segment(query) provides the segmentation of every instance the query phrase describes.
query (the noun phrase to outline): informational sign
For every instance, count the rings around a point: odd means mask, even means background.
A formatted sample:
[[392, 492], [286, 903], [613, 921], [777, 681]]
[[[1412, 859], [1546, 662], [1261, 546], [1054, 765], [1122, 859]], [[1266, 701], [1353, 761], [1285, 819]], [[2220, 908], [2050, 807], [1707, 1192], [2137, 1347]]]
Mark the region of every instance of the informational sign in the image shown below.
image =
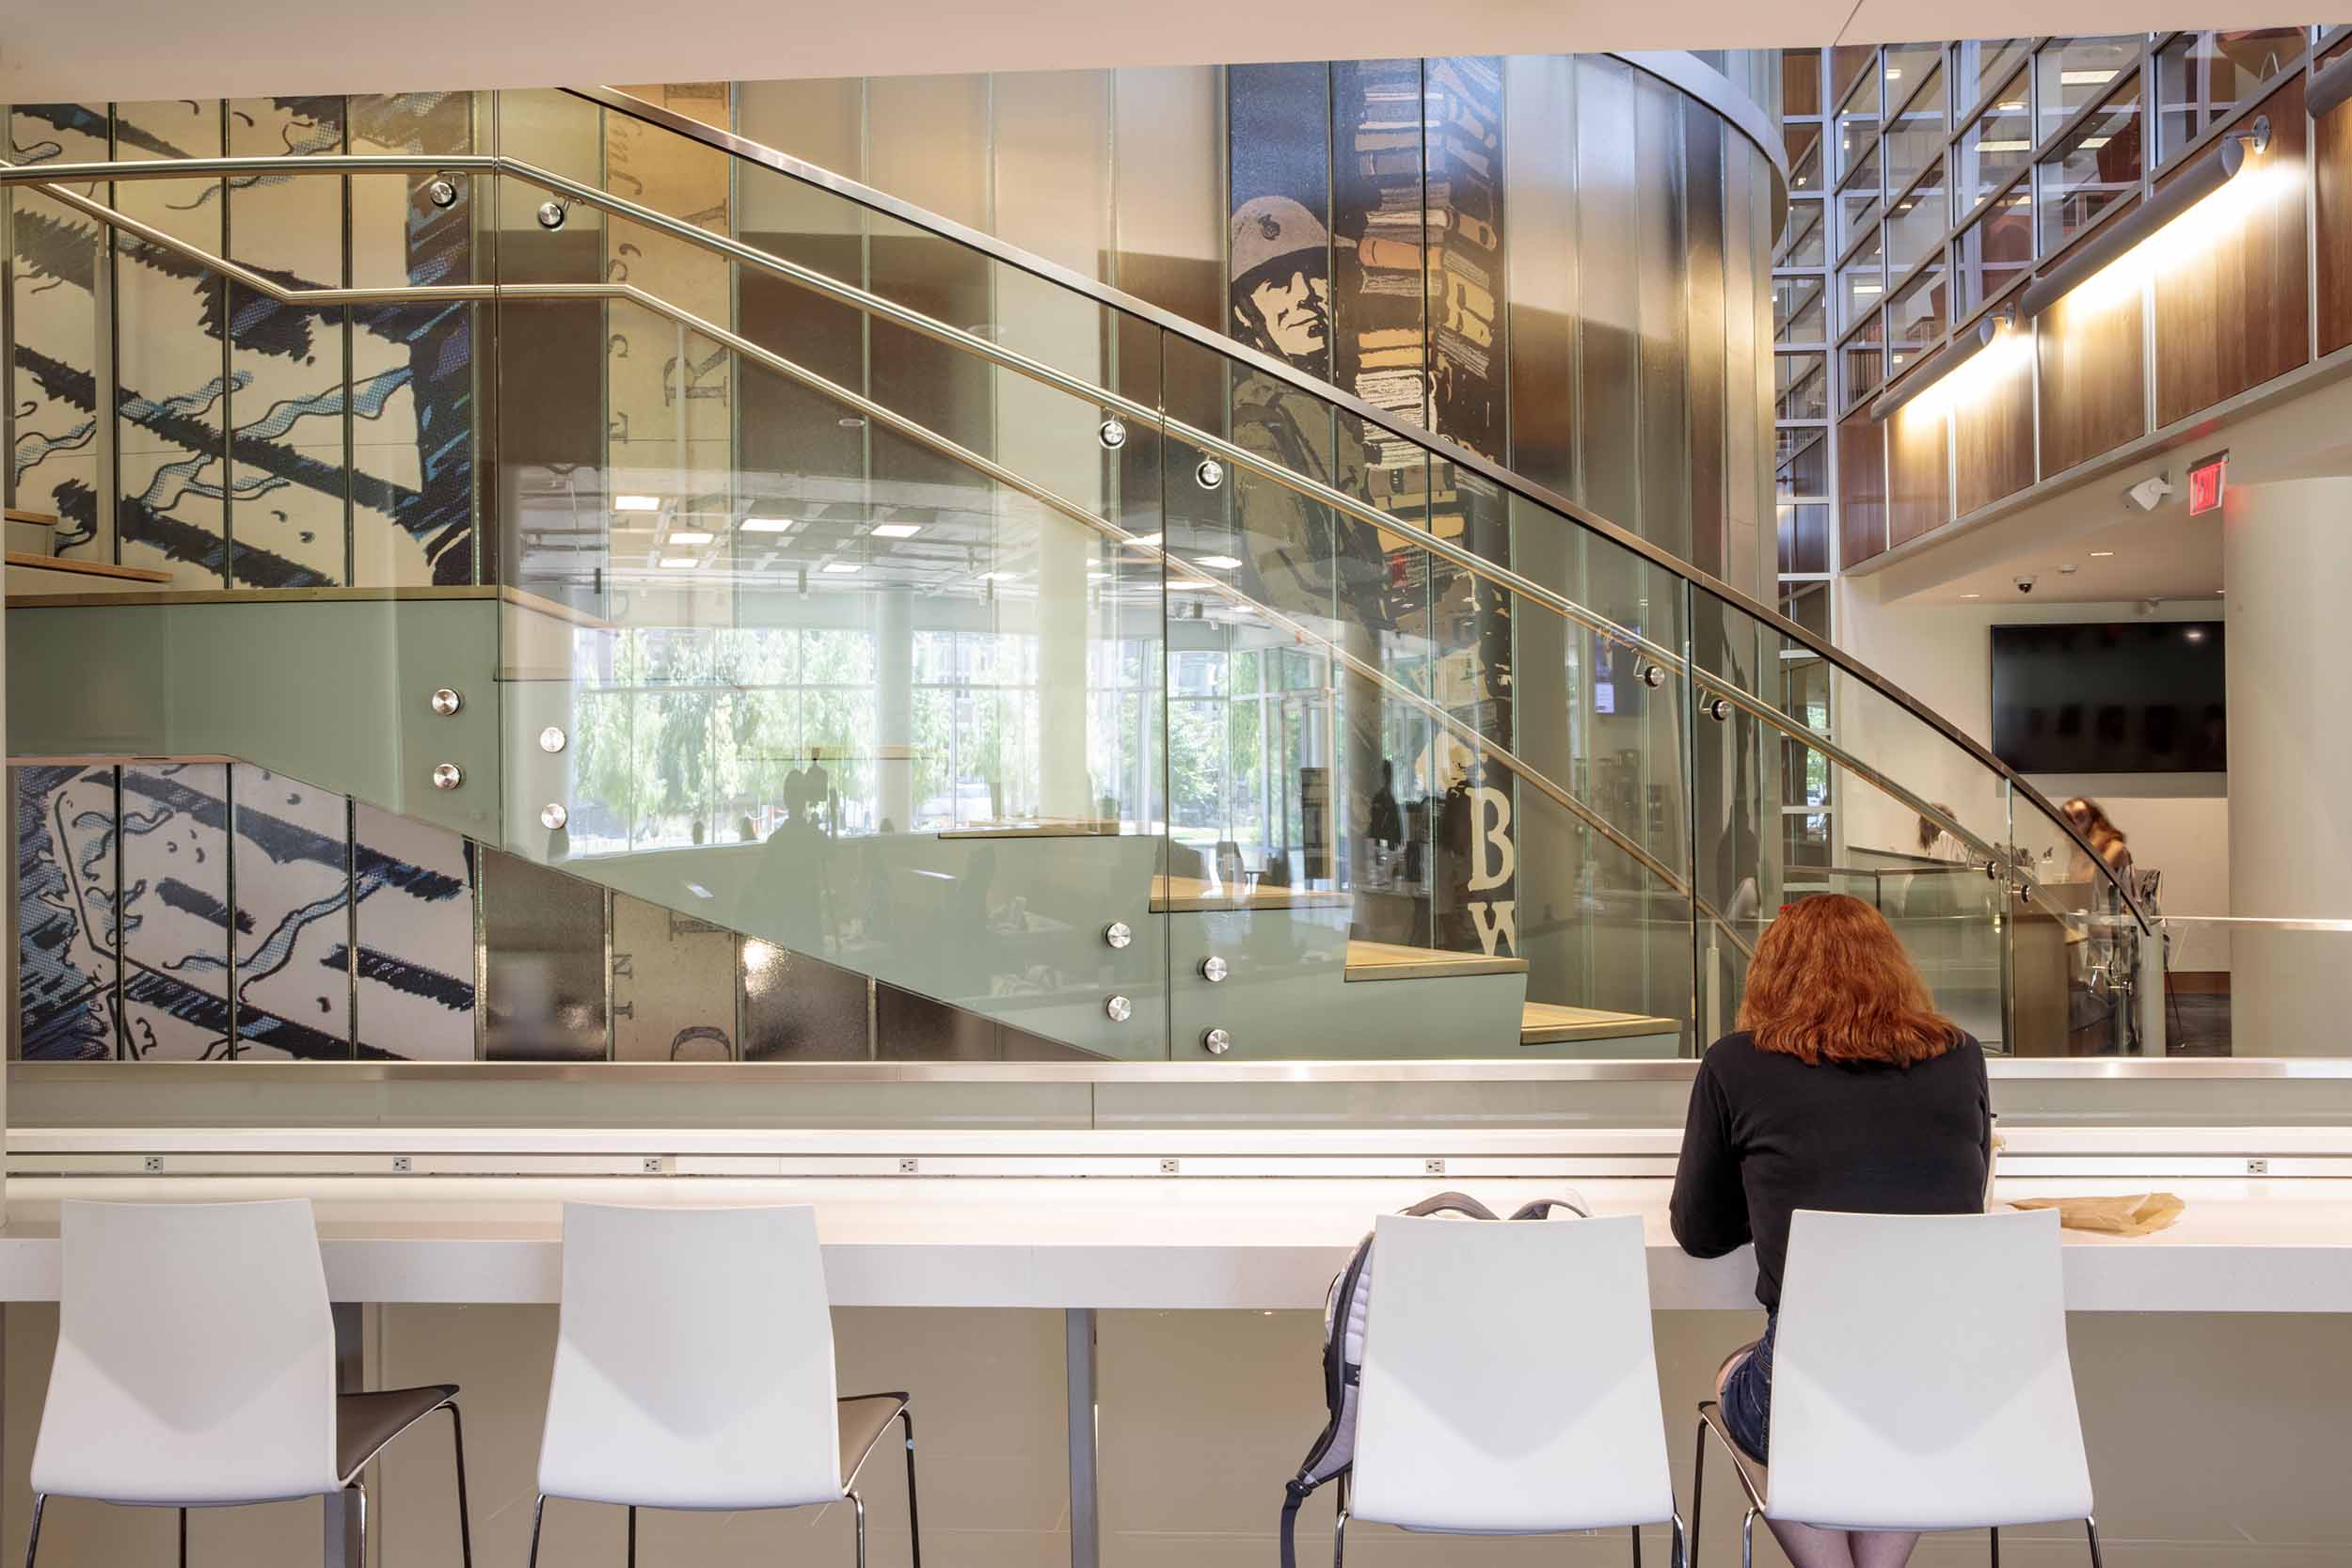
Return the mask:
[[2192, 517], [2220, 509], [2225, 488], [2227, 453], [2223, 451], [2197, 461], [2188, 470], [2188, 512]]

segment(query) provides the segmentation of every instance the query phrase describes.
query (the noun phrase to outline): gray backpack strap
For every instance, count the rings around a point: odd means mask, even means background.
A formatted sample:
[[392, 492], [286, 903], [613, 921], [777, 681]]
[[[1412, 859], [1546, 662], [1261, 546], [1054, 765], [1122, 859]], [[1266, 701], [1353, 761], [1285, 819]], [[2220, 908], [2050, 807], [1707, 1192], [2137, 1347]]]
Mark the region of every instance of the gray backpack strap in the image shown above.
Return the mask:
[[1523, 1205], [1510, 1216], [1513, 1221], [1546, 1218], [1556, 1209], [1565, 1209], [1580, 1218], [1592, 1217], [1580, 1194], [1565, 1197], [1534, 1199]]
[[1434, 1195], [1400, 1212], [1406, 1217], [1425, 1217], [1441, 1212], [1456, 1212], [1477, 1219], [1493, 1220], [1498, 1217], [1480, 1201], [1465, 1194], [1450, 1191]]

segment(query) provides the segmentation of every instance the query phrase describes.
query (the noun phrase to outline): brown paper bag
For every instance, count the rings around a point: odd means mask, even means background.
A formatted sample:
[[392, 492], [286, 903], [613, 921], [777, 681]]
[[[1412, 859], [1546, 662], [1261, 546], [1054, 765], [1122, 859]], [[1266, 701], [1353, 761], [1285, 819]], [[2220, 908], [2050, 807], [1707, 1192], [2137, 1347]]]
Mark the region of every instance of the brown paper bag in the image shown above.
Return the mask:
[[2058, 1209], [2062, 1227], [2130, 1237], [2145, 1235], [2169, 1227], [2185, 1208], [2184, 1200], [2172, 1194], [2159, 1193], [2112, 1196], [2017, 1199], [2010, 1205], [2018, 1210]]

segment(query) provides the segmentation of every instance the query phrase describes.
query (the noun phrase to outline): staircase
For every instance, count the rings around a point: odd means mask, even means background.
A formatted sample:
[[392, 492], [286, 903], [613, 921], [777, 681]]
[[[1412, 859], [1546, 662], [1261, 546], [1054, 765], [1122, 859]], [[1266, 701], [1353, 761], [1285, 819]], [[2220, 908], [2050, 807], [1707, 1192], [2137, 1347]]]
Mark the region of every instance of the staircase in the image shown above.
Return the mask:
[[[353, 289], [306, 285], [238, 265], [81, 192], [155, 177], [155, 163], [0, 170], [0, 176], [293, 312], [461, 305], [499, 315], [476, 378], [516, 391], [502, 424], [479, 431], [499, 535], [466, 585], [190, 590], [163, 572], [10, 550], [7, 631], [11, 758], [232, 757], [1080, 1051], [1117, 1060], [1676, 1055], [1729, 1024], [1753, 945], [1779, 906], [1849, 874], [1792, 856], [1782, 807], [1809, 768], [1890, 819], [1950, 832], [2006, 892], [1971, 917], [1993, 950], [2038, 892], [2012, 846], [2065, 834], [2040, 796], [1957, 731], [1799, 626], [1555, 496], [1249, 350], [947, 225], [890, 216], [968, 273], [952, 320], [887, 276], [845, 277], [513, 158], [317, 157], [279, 175], [461, 183], [487, 211], [540, 209], [548, 236], [587, 211], [644, 259], [625, 281], [581, 282], [527, 232], [502, 241], [495, 277]], [[602, 93], [597, 111], [677, 156], [732, 161], [739, 188], [825, 209], [816, 227], [863, 233], [881, 198]], [[2116, 1039], [2133, 1028], [2149, 928], [2117, 887], [2074, 919], [2107, 952]], [[1875, 756], [1812, 729], [1784, 687], [1791, 659], [1827, 661], [1847, 734], [1885, 743]], [[1996, 1023], [2070, 1006], [2063, 979], [2028, 995], [2005, 977]], [[553, 362], [605, 366], [604, 388], [549, 384]], [[237, 158], [162, 166], [230, 177]]]

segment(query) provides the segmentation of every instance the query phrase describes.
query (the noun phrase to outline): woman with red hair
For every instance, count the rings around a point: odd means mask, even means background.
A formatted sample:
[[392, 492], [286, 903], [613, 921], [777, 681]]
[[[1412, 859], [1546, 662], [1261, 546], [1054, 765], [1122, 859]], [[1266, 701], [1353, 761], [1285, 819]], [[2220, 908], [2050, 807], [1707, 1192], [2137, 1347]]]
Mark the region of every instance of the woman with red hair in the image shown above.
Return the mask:
[[[1741, 1449], [1760, 1464], [1767, 1458], [1772, 1348], [1791, 1212], [1798, 1209], [1885, 1213], [1961, 1213], [1983, 1208], [1990, 1154], [1991, 1112], [1985, 1066], [1979, 1043], [1935, 1010], [1926, 986], [1883, 916], [1851, 895], [1825, 894], [1791, 905], [1766, 929], [1752, 964], [1735, 1031], [1708, 1049], [1695, 1076], [1671, 1206], [1674, 1234], [1688, 1253], [1715, 1258], [1754, 1241], [1758, 1272], [1757, 1297], [1769, 1313], [1763, 1338], [1726, 1360], [1717, 1384], [1724, 1425]], [[1771, 1527], [1797, 1568], [1902, 1568], [1917, 1541], [1915, 1533], [1831, 1530], [1771, 1520]]]

